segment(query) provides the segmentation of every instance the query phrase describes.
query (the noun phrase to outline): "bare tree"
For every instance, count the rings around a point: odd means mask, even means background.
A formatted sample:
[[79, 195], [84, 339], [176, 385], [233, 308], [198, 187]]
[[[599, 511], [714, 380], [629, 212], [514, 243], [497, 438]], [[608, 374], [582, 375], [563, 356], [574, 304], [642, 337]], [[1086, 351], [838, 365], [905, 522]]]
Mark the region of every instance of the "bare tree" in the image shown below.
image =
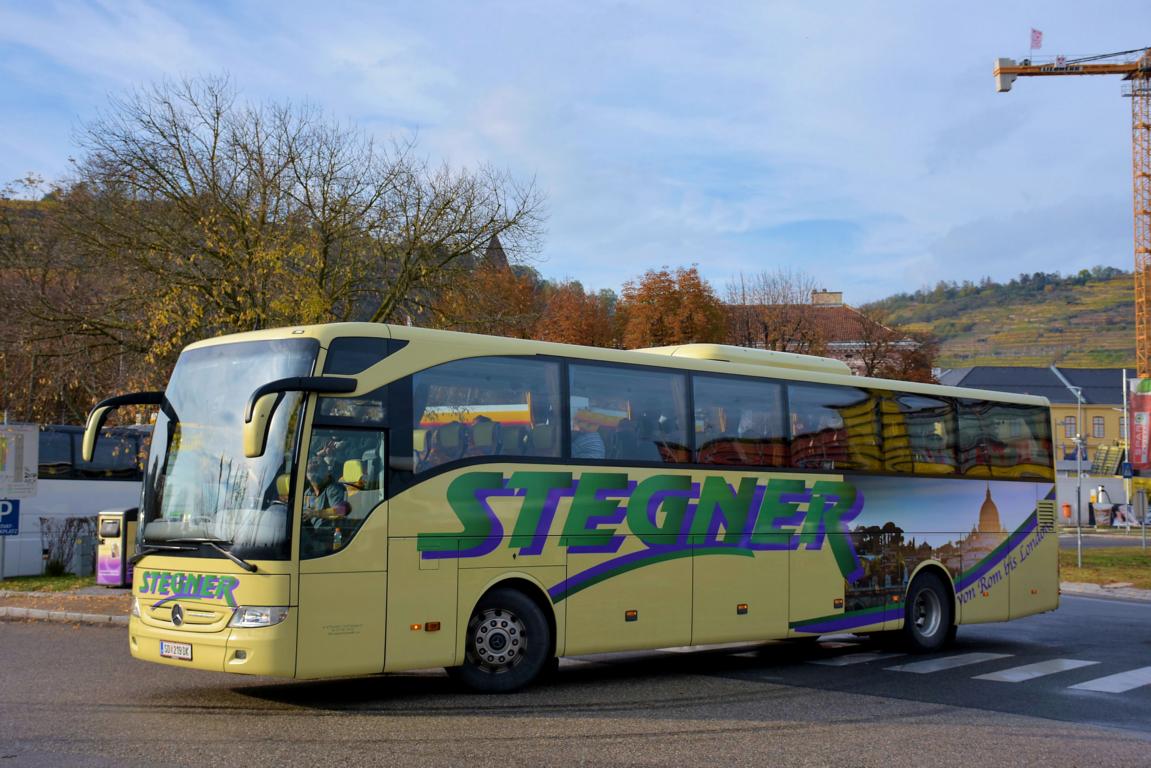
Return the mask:
[[730, 318], [729, 339], [734, 344], [771, 350], [821, 354], [825, 351], [827, 341], [818, 320], [817, 310], [813, 308], [811, 295], [817, 286], [813, 278], [803, 273], [781, 268], [773, 272], [766, 271], [748, 275], [741, 272], [726, 285], [725, 296]]
[[149, 293], [146, 347], [162, 354], [198, 336], [284, 324], [346, 320], [384, 321], [415, 305], [447, 278], [458, 260], [481, 249], [495, 233], [515, 252], [529, 253], [541, 223], [542, 199], [532, 184], [520, 185], [507, 174], [486, 167], [476, 171], [435, 168], [415, 157], [412, 143], [398, 142], [383, 149], [354, 128], [335, 125], [311, 105], [243, 105], [225, 79], [207, 79], [158, 84], [114, 102], [111, 111], [86, 127], [81, 141], [85, 156], [67, 196], [68, 232], [88, 256], [124, 266]]
[[[90, 269], [80, 269], [54, 221], [55, 199], [44, 198], [45, 188], [37, 179], [27, 179], [0, 190], [0, 303], [6, 308], [8, 321], [0, 326], [0, 407], [16, 420], [47, 422], [74, 421], [82, 418], [96, 396], [133, 379], [133, 371], [126, 367], [125, 350], [116, 338], [84, 319], [90, 315], [103, 318], [105, 325], [115, 322], [116, 308], [102, 299], [100, 283], [92, 278]], [[113, 271], [103, 285], [115, 285], [124, 278]]]
[[884, 315], [876, 310], [853, 310], [857, 317], [856, 325], [857, 329], [858, 353], [862, 367], [861, 375], [872, 377], [880, 377], [891, 376], [894, 370], [896, 352], [910, 343], [906, 336], [897, 332], [886, 325]]
[[[353, 127], [339, 125], [308, 104], [250, 104], [242, 102], [225, 78], [208, 78], [156, 84], [112, 101], [108, 109], [82, 129], [74, 176], [25, 209], [0, 199], [0, 266], [5, 278], [0, 294], [11, 312], [27, 320], [17, 332], [0, 336], [6, 382], [36, 373], [57, 388], [91, 379], [94, 360], [105, 362], [126, 383], [161, 384], [177, 351], [191, 340], [222, 333], [304, 323], [349, 320], [388, 321], [423, 312], [440, 290], [476, 264], [474, 257], [497, 234], [514, 260], [530, 258], [539, 243], [544, 208], [538, 189], [494, 168], [454, 169], [419, 158], [411, 140], [381, 146]], [[59, 370], [49, 370], [44, 355], [58, 355]]]

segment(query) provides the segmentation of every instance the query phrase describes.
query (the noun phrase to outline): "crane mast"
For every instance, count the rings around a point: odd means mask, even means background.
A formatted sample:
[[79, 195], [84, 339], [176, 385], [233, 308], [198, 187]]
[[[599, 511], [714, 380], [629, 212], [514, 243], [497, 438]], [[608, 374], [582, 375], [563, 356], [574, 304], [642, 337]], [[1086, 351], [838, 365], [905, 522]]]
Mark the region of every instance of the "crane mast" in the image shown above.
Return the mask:
[[994, 72], [998, 92], [1007, 92], [1017, 77], [1121, 75], [1124, 81], [1121, 95], [1132, 98], [1132, 139], [1134, 218], [1134, 262], [1137, 372], [1141, 378], [1151, 378], [1151, 47], [1069, 60], [1057, 59], [1048, 63], [1035, 63], [1026, 59], [1020, 62], [1005, 58], [997, 59]]

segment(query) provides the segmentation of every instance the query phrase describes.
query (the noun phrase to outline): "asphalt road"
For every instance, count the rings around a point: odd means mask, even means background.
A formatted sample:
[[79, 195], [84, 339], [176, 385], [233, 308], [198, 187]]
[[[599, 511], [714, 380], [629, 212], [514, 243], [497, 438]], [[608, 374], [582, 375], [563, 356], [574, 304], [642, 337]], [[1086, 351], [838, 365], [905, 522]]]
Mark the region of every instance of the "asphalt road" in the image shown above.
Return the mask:
[[512, 696], [481, 696], [459, 692], [440, 671], [314, 683], [251, 679], [143, 664], [128, 657], [124, 630], [39, 623], [0, 623], [0, 766], [157, 766], [560, 765], [951, 766], [1134, 766], [1151, 764], [1151, 604], [1067, 597], [1059, 612], [1006, 624], [961, 628], [957, 645], [943, 654], [911, 657], [854, 637], [718, 651], [663, 651], [565, 660], [555, 681]]

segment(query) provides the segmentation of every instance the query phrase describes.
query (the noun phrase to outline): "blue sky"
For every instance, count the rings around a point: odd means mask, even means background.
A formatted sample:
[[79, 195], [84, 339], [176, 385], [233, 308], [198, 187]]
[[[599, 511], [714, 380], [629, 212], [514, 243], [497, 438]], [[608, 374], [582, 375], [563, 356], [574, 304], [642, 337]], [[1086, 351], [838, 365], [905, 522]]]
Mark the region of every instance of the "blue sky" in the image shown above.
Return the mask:
[[805, 273], [854, 304], [948, 280], [1006, 279], [1024, 271], [1074, 271], [1100, 263], [1130, 269], [1132, 257], [1130, 104], [1115, 77], [1019, 79], [1010, 94], [995, 94], [991, 71], [996, 56], [1025, 57], [1031, 26], [1045, 32], [1042, 54], [1091, 55], [1151, 45], [1151, 4], [1140, 2], [804, 2], [509, 1], [481, 2], [41, 2], [0, 0], [0, 183], [34, 172], [51, 179], [67, 174], [76, 130], [119, 92], [166, 77], [226, 72], [249, 99], [307, 100], [381, 138], [416, 136], [426, 156], [462, 167], [488, 162], [535, 181], [548, 197], [547, 234], [536, 265], [547, 278], [577, 278], [590, 288], [614, 288], [650, 267], [696, 264], [720, 291], [735, 274], [788, 269]]

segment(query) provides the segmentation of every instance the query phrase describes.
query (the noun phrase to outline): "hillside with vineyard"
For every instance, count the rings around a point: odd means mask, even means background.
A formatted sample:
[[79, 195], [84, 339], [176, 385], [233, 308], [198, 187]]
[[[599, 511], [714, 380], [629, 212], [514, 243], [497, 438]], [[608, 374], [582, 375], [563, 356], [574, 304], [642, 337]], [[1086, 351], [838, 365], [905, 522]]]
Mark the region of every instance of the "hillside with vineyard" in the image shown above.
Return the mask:
[[1054, 364], [1070, 367], [1117, 367], [1135, 364], [1134, 291], [1132, 274], [1112, 267], [1096, 267], [1067, 277], [1054, 272], [1023, 275], [1003, 285], [986, 279], [978, 283], [945, 283], [910, 294], [899, 294], [863, 307], [881, 313], [889, 323], [907, 330], [934, 334], [940, 341], [939, 367], [983, 365], [1044, 366]]

